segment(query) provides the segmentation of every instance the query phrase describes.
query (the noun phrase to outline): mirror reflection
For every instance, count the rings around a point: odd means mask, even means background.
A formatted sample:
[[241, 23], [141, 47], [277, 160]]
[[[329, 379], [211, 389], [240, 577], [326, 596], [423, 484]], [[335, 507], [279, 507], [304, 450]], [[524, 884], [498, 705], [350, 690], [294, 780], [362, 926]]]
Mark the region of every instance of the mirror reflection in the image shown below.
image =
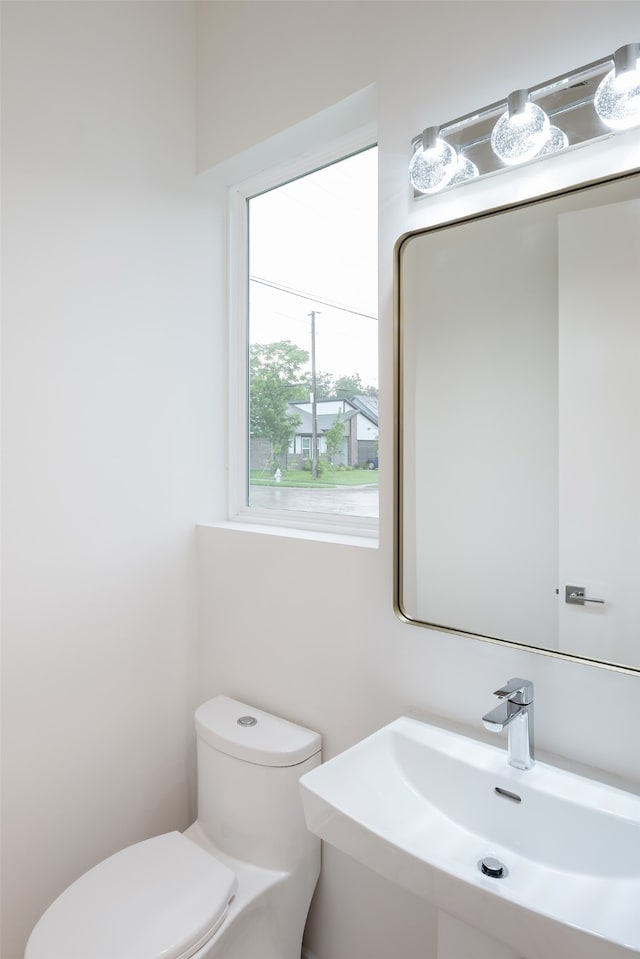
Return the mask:
[[403, 237], [397, 245], [398, 433], [397, 606], [401, 616], [416, 622], [633, 669], [640, 669], [640, 625], [636, 605], [640, 567], [640, 176], [638, 172]]

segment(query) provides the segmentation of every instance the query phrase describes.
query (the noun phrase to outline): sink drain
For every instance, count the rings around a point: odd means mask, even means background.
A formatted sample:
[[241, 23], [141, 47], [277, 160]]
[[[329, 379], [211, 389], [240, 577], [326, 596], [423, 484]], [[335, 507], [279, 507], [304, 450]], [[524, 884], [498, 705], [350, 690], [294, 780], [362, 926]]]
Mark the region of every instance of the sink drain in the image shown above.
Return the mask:
[[507, 875], [508, 871], [505, 865], [499, 860], [493, 857], [485, 857], [478, 861], [478, 867], [483, 874], [491, 878], [503, 878]]

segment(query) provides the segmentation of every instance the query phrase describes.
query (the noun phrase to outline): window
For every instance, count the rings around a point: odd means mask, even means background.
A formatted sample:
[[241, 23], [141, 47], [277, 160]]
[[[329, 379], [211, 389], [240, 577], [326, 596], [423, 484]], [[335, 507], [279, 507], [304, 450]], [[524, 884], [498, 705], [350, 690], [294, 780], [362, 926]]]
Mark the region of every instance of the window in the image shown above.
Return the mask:
[[247, 251], [245, 280], [246, 287], [248, 391], [247, 408], [246, 500], [241, 509], [259, 518], [294, 525], [345, 523], [369, 532], [378, 526], [378, 472], [370, 466], [378, 461], [377, 189], [377, 148], [370, 147], [319, 168], [245, 195]]

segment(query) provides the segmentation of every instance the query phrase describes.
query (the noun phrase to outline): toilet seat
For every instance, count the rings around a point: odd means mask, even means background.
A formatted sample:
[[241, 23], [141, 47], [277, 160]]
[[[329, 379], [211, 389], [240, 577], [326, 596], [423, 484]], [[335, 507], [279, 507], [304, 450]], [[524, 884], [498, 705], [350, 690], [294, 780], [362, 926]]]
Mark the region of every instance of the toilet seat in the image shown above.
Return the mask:
[[212, 937], [225, 920], [229, 904], [237, 887], [237, 877], [225, 865], [179, 832], [171, 832], [131, 846], [100, 863], [77, 880], [51, 905], [34, 928], [26, 948], [25, 959], [174, 959], [189, 959]]

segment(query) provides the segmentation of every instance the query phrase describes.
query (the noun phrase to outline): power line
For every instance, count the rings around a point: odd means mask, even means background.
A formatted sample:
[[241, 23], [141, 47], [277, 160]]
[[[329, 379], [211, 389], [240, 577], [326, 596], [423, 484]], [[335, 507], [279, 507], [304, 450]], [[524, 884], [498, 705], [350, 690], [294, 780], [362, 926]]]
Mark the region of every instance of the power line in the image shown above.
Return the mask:
[[340, 305], [334, 302], [310, 295], [298, 290], [258, 277], [250, 276], [249, 278], [252, 282], [296, 296], [312, 302], [321, 304], [329, 307], [335, 309], [373, 320], [377, 322], [378, 317]]

